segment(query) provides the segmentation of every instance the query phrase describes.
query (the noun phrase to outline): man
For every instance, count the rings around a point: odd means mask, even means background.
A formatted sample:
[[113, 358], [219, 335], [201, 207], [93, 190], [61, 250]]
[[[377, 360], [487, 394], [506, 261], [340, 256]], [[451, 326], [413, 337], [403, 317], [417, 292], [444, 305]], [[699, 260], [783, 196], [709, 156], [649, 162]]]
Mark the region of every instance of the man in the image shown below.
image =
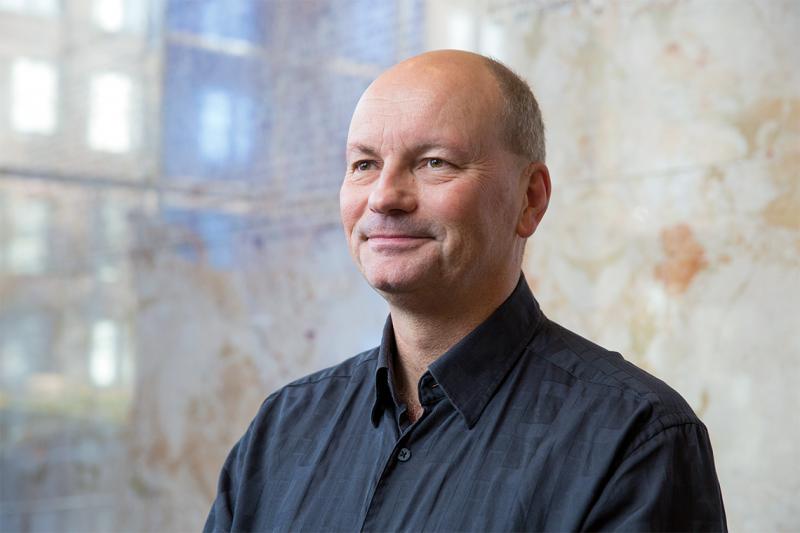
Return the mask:
[[205, 531], [359, 531], [726, 530], [726, 520], [706, 428], [676, 391], [631, 364], [550, 321], [542, 314], [521, 273], [524, 246], [545, 214], [551, 190], [538, 105], [526, 84], [501, 64], [475, 54], [439, 50], [414, 57], [390, 69], [371, 84], [356, 106], [348, 136], [346, 173], [340, 195], [342, 219], [351, 254], [369, 284], [388, 302], [390, 310], [380, 346], [292, 383], [270, 395], [226, 462]]

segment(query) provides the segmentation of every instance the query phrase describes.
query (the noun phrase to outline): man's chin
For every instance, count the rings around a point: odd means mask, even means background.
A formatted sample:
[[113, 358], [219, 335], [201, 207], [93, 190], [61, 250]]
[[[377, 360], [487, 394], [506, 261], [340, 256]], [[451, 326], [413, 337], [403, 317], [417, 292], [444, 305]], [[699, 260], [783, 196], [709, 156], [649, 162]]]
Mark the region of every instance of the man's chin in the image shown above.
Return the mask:
[[358, 263], [362, 274], [369, 285], [382, 294], [402, 294], [415, 291], [424, 286], [426, 282], [430, 282], [431, 266], [428, 261], [421, 261], [419, 257], [410, 256], [399, 258], [380, 256], [374, 256], [370, 254], [365, 254]]
[[412, 293], [424, 288], [424, 281], [423, 276], [404, 273], [392, 272], [394, 273], [364, 273], [365, 277], [369, 285], [378, 292], [387, 297], [394, 295], [399, 295]]
[[385, 295], [392, 295], [407, 294], [415, 291], [415, 284], [407, 280], [387, 279], [383, 278], [378, 280], [372, 281], [368, 279], [368, 283], [377, 291]]

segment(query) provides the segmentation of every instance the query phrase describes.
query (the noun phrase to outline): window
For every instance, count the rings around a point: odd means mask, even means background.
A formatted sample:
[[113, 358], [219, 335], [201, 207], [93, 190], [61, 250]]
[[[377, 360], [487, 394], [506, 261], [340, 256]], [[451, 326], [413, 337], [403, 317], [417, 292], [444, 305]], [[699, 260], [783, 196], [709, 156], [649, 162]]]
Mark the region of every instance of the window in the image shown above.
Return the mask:
[[502, 60], [505, 59], [506, 51], [506, 30], [503, 25], [488, 20], [481, 23], [480, 40], [480, 52], [485, 55]]
[[57, 79], [55, 69], [49, 62], [25, 58], [19, 58], [13, 61], [11, 68], [11, 90], [10, 107], [11, 124], [14, 129], [22, 133], [51, 134], [55, 130], [57, 119], [56, 113], [57, 95]]
[[232, 104], [230, 95], [220, 90], [210, 90], [203, 94], [201, 100], [199, 141], [201, 154], [208, 160], [216, 162], [222, 162], [229, 158], [232, 128]]
[[106, 387], [112, 385], [117, 381], [119, 370], [118, 345], [118, 327], [112, 320], [100, 320], [94, 323], [91, 333], [91, 342], [89, 368], [89, 373], [93, 384], [100, 387]]
[[100, 29], [110, 32], [118, 32], [123, 29], [125, 22], [125, 4], [124, 0], [94, 0], [92, 7], [92, 18], [94, 22]]
[[123, 153], [129, 151], [132, 145], [131, 125], [132, 107], [132, 82], [128, 76], [118, 73], [103, 73], [92, 77], [90, 84], [88, 143], [91, 148], [96, 150], [117, 153]]
[[114, 199], [108, 198], [98, 199], [92, 218], [92, 239], [100, 253], [92, 253], [93, 266], [98, 279], [103, 282], [112, 283], [118, 280], [122, 260], [118, 253], [128, 245], [127, 210], [126, 200], [115, 196]]
[[91, 17], [94, 24], [100, 29], [107, 32], [136, 31], [141, 31], [144, 27], [146, 22], [147, 14], [150, 8], [149, 3], [138, 0], [92, 0]]
[[51, 374], [60, 370], [54, 365], [52, 344], [53, 336], [53, 320], [47, 315], [40, 312], [13, 312], [0, 316], [0, 385], [13, 387], [25, 385], [31, 376], [37, 374]]
[[474, 49], [475, 31], [475, 21], [474, 16], [469, 13], [462, 11], [453, 11], [450, 15], [447, 21], [448, 44], [455, 49], [470, 50]]
[[10, 271], [25, 274], [33, 274], [40, 273], [44, 270], [47, 253], [47, 238], [49, 213], [47, 204], [43, 201], [38, 199], [18, 198], [7, 205], [12, 231], [6, 252], [7, 265]]
[[59, 10], [59, 0], [0, 0], [0, 10], [7, 10], [21, 13], [47, 16], [57, 14]]

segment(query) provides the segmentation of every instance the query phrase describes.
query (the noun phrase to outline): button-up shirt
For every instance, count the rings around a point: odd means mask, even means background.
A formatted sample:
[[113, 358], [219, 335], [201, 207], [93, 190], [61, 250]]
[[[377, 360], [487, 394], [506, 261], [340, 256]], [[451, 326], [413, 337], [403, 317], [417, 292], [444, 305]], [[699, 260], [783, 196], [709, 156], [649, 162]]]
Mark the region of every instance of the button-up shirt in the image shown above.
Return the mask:
[[412, 424], [394, 389], [395, 346], [391, 318], [387, 319], [380, 346], [284, 386], [266, 399], [249, 428], [228, 456], [219, 479], [218, 493], [205, 526], [205, 531], [429, 531], [726, 530], [726, 520], [707, 429], [680, 395], [663, 382], [630, 363], [545, 318], [522, 276], [514, 292], [488, 319], [431, 364], [417, 384], [423, 414]]

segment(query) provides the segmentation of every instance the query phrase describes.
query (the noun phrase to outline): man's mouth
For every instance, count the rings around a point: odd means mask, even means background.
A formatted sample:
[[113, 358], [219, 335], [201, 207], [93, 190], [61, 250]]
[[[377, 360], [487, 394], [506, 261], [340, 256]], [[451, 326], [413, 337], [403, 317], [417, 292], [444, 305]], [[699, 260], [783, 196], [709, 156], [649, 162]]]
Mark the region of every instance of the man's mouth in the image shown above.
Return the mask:
[[399, 250], [414, 247], [432, 239], [432, 237], [421, 235], [386, 233], [377, 233], [368, 236], [367, 241], [370, 247], [378, 251], [386, 251]]

